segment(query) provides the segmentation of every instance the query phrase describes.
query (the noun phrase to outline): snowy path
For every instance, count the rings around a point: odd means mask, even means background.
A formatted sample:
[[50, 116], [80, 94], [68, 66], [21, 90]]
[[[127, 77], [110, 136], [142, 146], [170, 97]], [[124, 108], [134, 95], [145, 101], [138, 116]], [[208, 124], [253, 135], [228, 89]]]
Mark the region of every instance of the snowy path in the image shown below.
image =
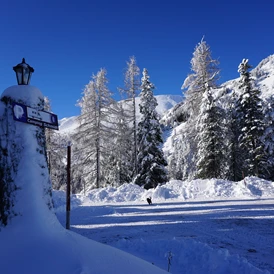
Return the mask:
[[[183, 273], [179, 262], [183, 260], [182, 250], [187, 243], [192, 245], [196, 242], [204, 243], [217, 250], [228, 250], [230, 254], [238, 254], [260, 269], [268, 270], [270, 273], [274, 273], [274, 199], [252, 199], [248, 200], [223, 200], [195, 201], [180, 202], [176, 199], [172, 202], [154, 204], [150, 206], [144, 203], [120, 203], [95, 205], [91, 204], [75, 208], [71, 213], [71, 230], [97, 241], [116, 247], [153, 263], [164, 269], [167, 269], [167, 254], [172, 251], [172, 258], [171, 273], [176, 274]], [[63, 225], [65, 223], [65, 213], [59, 213], [58, 217]], [[158, 255], [159, 261], [153, 261]]]

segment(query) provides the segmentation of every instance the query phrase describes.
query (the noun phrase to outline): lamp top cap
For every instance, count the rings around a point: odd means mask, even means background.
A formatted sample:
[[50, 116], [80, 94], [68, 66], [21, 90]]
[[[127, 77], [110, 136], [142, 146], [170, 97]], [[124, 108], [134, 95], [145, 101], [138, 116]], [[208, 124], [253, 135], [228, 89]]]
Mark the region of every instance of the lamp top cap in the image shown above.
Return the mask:
[[13, 69], [17, 68], [18, 67], [25, 67], [29, 68], [30, 72], [34, 72], [34, 69], [25, 62], [25, 58], [22, 58], [22, 62], [14, 67]]

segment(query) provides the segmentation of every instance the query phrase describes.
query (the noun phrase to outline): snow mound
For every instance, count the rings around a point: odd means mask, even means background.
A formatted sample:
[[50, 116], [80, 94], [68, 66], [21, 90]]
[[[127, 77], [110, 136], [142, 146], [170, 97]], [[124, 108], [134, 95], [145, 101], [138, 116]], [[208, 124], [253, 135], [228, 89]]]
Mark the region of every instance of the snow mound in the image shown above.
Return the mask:
[[125, 184], [117, 188], [111, 187], [104, 188], [91, 190], [88, 194], [87, 197], [86, 202], [90, 201], [95, 202], [123, 202], [141, 200], [141, 198], [144, 193], [144, 189], [135, 184], [131, 183], [133, 184]]
[[[274, 182], [267, 181], [256, 177], [248, 177], [244, 180], [237, 182], [216, 179], [198, 180], [188, 181], [172, 180], [166, 184], [158, 186], [154, 189], [145, 190], [145, 189], [135, 184], [125, 184], [117, 188], [111, 187], [102, 188], [90, 190], [85, 196], [83, 193], [71, 196], [71, 204], [72, 208], [82, 205], [105, 203], [139, 202], [144, 201], [146, 202], [146, 198], [152, 197], [153, 201], [159, 202], [168, 200], [177, 199], [184, 201], [190, 199], [212, 199], [221, 198], [225, 199], [236, 198], [244, 198], [249, 199], [274, 197]], [[66, 210], [64, 205], [66, 197], [64, 191], [53, 191], [53, 198], [56, 212]]]

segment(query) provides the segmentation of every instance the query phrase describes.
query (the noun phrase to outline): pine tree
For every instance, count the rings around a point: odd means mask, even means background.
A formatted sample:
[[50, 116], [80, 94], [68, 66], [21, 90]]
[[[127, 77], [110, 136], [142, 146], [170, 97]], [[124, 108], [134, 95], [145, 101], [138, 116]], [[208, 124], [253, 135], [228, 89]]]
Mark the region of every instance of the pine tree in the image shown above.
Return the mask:
[[198, 159], [197, 166], [198, 169], [197, 174], [197, 178], [203, 178], [201, 179], [212, 178], [218, 178], [225, 179], [226, 175], [225, 157], [226, 151], [225, 141], [224, 110], [215, 103], [217, 102], [213, 99], [210, 88], [204, 94], [202, 102], [201, 112], [199, 116], [199, 122], [198, 147], [198, 151], [197, 155]]
[[268, 103], [266, 104], [264, 112], [265, 120], [265, 130], [263, 134], [263, 138], [262, 138], [264, 146], [264, 150], [267, 156], [267, 171], [265, 175], [266, 178], [273, 181], [274, 179], [274, 96], [271, 96], [271, 97]]
[[143, 73], [141, 88], [140, 101], [140, 105], [141, 120], [138, 125], [137, 137], [138, 143], [138, 174], [135, 179], [135, 183], [141, 186], [144, 186], [145, 189], [155, 188], [159, 184], [167, 182], [167, 172], [165, 168], [167, 164], [160, 146], [163, 143], [161, 130], [158, 116], [156, 110], [157, 103], [156, 99], [153, 94], [154, 85], [150, 82], [148, 72], [144, 68]]
[[242, 151], [244, 157], [244, 161], [242, 169], [245, 176], [261, 176], [265, 173], [264, 169], [265, 165], [265, 155], [261, 139], [264, 131], [264, 121], [262, 106], [262, 101], [260, 97], [260, 91], [256, 88], [255, 88], [249, 71], [248, 71], [251, 67], [248, 62], [248, 59], [243, 59], [239, 66], [238, 72], [239, 72], [241, 76], [240, 83], [239, 87], [241, 92], [239, 100], [238, 105], [239, 106], [237, 110], [241, 115], [240, 125], [241, 127], [241, 132], [239, 138], [239, 145]]
[[237, 112], [238, 106], [238, 100], [235, 92], [233, 92], [231, 100], [228, 107], [227, 116], [227, 152], [228, 174], [227, 179], [234, 181], [239, 181], [243, 179], [242, 168], [242, 164], [244, 160], [242, 151], [239, 145], [239, 138], [241, 131], [240, 123], [241, 113]]

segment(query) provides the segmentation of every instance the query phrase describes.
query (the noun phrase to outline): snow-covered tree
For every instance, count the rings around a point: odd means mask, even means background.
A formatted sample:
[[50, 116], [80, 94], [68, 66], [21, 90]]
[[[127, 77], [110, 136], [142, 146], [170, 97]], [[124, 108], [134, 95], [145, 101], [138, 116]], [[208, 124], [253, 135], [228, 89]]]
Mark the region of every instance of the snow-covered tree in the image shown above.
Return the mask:
[[202, 99], [207, 89], [210, 89], [214, 98], [215, 98], [214, 90], [217, 86], [217, 82], [219, 74], [218, 61], [212, 58], [210, 48], [203, 39], [195, 48], [191, 62], [191, 69], [193, 73], [189, 75], [185, 80], [182, 89], [187, 89], [184, 91], [185, 97], [185, 101], [181, 108], [182, 113], [185, 118], [184, 124], [178, 132], [181, 135], [174, 138], [177, 140], [175, 144], [176, 150], [178, 150], [176, 159], [172, 160], [178, 164], [176, 164], [177, 168], [176, 174], [181, 174], [183, 179], [192, 179], [196, 176], [197, 168], [197, 158], [199, 139], [199, 121], [202, 121], [199, 117], [202, 103]]
[[137, 137], [138, 143], [138, 154], [137, 158], [138, 164], [138, 173], [135, 179], [135, 183], [147, 189], [154, 188], [159, 184], [167, 182], [167, 172], [165, 167], [167, 164], [162, 151], [161, 146], [163, 142], [161, 130], [158, 115], [156, 111], [157, 101], [153, 94], [154, 86], [149, 79], [148, 71], [144, 68], [143, 72], [143, 76], [141, 80], [140, 107], [141, 119], [138, 125]]
[[105, 186], [108, 182], [107, 178], [109, 173], [108, 168], [110, 164], [109, 161], [110, 147], [114, 147], [115, 135], [113, 124], [115, 107], [116, 103], [112, 98], [112, 95], [107, 86], [108, 81], [106, 77], [106, 69], [102, 69], [95, 75], [93, 75], [92, 79], [85, 88], [83, 96], [78, 105], [81, 107], [81, 114], [79, 117], [79, 121], [80, 125], [75, 138], [77, 144], [74, 150], [77, 155], [77, 165], [79, 168], [81, 179], [85, 185], [85, 187], [97, 187], [97, 188]]
[[[67, 181], [66, 160], [65, 162], [66, 152], [66, 146], [67, 142], [64, 136], [60, 136], [57, 132], [51, 129], [45, 128], [46, 146], [47, 159], [51, 182], [53, 188], [58, 190], [61, 189], [65, 189]], [[44, 97], [44, 110], [50, 112], [51, 112], [51, 106], [49, 98]]]
[[74, 143], [72, 147], [75, 160], [72, 167], [73, 173], [73, 182], [82, 182], [82, 189], [86, 188], [86, 184], [90, 184], [93, 185], [95, 180], [96, 166], [96, 144], [95, 142], [97, 134], [97, 107], [98, 95], [97, 95], [95, 82], [92, 79], [85, 87], [82, 98], [79, 100], [78, 104], [81, 108], [81, 113], [78, 118], [79, 124], [78, 130], [74, 137]]
[[268, 103], [265, 106], [264, 114], [265, 118], [265, 130], [263, 134], [263, 138], [262, 138], [264, 145], [264, 149], [267, 156], [267, 173], [265, 174], [267, 179], [274, 180], [274, 96], [271, 96]]
[[116, 126], [116, 144], [114, 148], [115, 152], [115, 162], [116, 166], [114, 170], [116, 173], [116, 177], [113, 181], [116, 186], [122, 185], [122, 184], [131, 182], [133, 178], [134, 170], [134, 165], [132, 165], [132, 153], [133, 149], [132, 134], [132, 128], [128, 121], [131, 120], [130, 113], [124, 107], [123, 101], [118, 104], [119, 112], [117, 117]]
[[228, 108], [226, 113], [227, 135], [227, 160], [228, 174], [227, 179], [234, 181], [239, 181], [243, 179], [242, 169], [243, 155], [240, 148], [239, 143], [239, 137], [241, 132], [240, 121], [241, 113], [238, 113], [237, 108], [238, 110], [238, 101], [235, 91], [232, 94], [230, 102], [228, 104]]
[[140, 74], [140, 70], [138, 66], [137, 65], [136, 59], [133, 55], [127, 63], [127, 68], [125, 73], [124, 84], [124, 88], [119, 90], [121, 91], [121, 92], [126, 94], [127, 95], [127, 99], [124, 104], [129, 104], [128, 111], [126, 109], [123, 111], [126, 111], [130, 113], [126, 116], [129, 118], [129, 122], [132, 126], [132, 132], [130, 137], [132, 144], [131, 152], [132, 156], [133, 168], [132, 177], [137, 175], [137, 131], [136, 108], [136, 96], [138, 95], [140, 88], [140, 80], [139, 76]]
[[212, 90], [207, 89], [203, 97], [202, 104], [199, 117], [198, 132], [199, 132], [197, 136], [198, 140], [197, 165], [197, 173], [196, 177], [204, 179], [209, 178], [217, 178], [226, 179], [226, 160], [225, 162], [226, 154], [225, 136], [224, 115], [224, 110], [219, 106], [218, 106], [211, 93]]
[[184, 106], [186, 109], [188, 114], [193, 117], [197, 117], [199, 114], [203, 95], [207, 88], [209, 89], [213, 89], [217, 87], [217, 81], [219, 78], [219, 73], [220, 71], [218, 67], [219, 63], [218, 60], [212, 58], [210, 47], [203, 38], [200, 43], [196, 46], [191, 61], [191, 69], [193, 73], [189, 75], [185, 80], [182, 86], [182, 90], [187, 89], [184, 93], [185, 97], [185, 102]]
[[239, 98], [237, 111], [241, 116], [240, 124], [241, 128], [241, 132], [239, 138], [239, 145], [242, 151], [244, 157], [244, 161], [242, 167], [244, 176], [264, 176], [266, 164], [266, 159], [263, 146], [261, 139], [263, 135], [264, 131], [264, 119], [262, 105], [262, 101], [260, 97], [260, 93], [259, 89], [255, 87], [249, 71], [251, 67], [248, 62], [248, 59], [243, 59], [239, 66], [238, 71], [241, 77], [240, 80], [240, 86], [239, 86], [241, 93]]

